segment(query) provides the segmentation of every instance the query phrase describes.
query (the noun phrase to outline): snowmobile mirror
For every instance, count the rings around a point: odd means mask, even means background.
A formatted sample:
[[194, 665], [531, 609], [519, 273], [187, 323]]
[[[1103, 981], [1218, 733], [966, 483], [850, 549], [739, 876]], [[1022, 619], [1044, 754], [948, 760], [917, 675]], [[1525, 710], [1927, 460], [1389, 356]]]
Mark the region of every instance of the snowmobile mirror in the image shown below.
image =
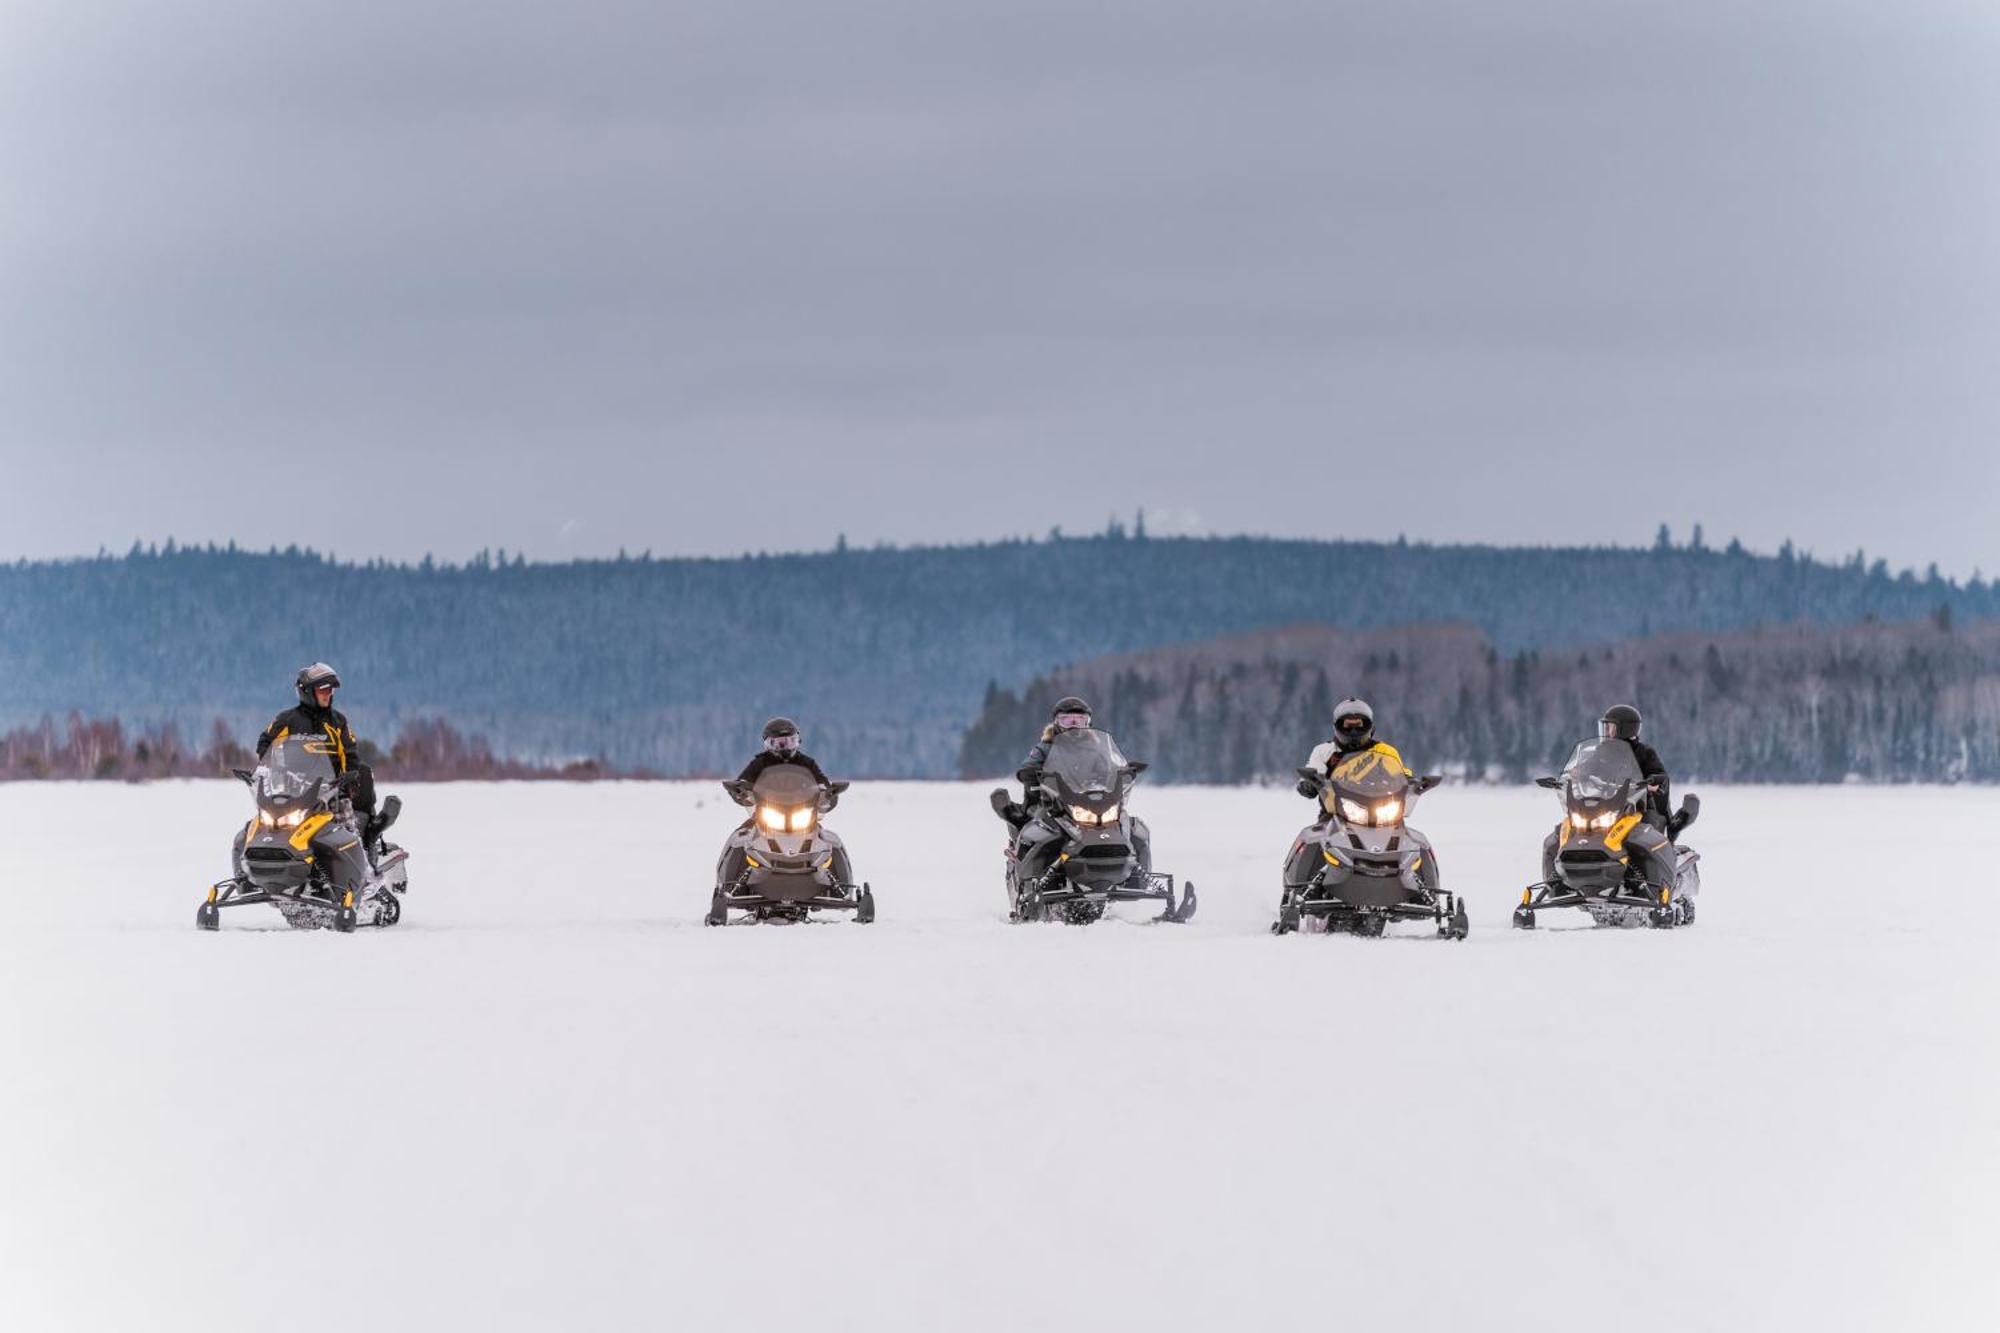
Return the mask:
[[996, 788], [990, 794], [990, 803], [995, 812], [1004, 818], [1011, 804], [1011, 798], [1009, 792], [1003, 788]]
[[238, 768], [232, 768], [230, 771], [237, 779], [248, 785], [254, 784], [254, 775], [251, 771]]
[[836, 797], [847, 791], [851, 784], [848, 780], [829, 782], [827, 789], [830, 794]]
[[1444, 782], [1443, 775], [1432, 774], [1423, 776], [1417, 779], [1415, 785], [1417, 792], [1421, 794], [1432, 790]]
[[1135, 778], [1146, 770], [1149, 766], [1149, 762], [1139, 761], [1127, 762], [1123, 771], [1129, 778]]
[[1560, 788], [1561, 782], [1560, 777], [1549, 776], [1535, 778], [1535, 785], [1542, 788], [1553, 790]]
[[1298, 777], [1317, 784], [1321, 783], [1323, 775], [1316, 769], [1309, 767], [1300, 767], [1295, 770]]

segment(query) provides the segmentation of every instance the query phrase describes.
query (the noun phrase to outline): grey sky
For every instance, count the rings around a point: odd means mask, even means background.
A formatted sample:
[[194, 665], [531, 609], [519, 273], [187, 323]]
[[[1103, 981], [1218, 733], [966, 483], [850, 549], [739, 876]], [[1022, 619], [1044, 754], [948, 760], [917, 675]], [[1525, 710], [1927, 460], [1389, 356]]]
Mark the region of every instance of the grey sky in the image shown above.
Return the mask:
[[133, 538], [307, 543], [349, 554], [715, 552], [1089, 529], [1145, 505], [1160, 529], [1505, 541], [1647, 539], [1659, 519], [1769, 549], [1788, 535], [1828, 556], [1862, 546], [1897, 563], [2000, 570], [2000, 9], [1981, 3], [1247, 2], [592, 3], [0, 2], [0, 558], [123, 549]]

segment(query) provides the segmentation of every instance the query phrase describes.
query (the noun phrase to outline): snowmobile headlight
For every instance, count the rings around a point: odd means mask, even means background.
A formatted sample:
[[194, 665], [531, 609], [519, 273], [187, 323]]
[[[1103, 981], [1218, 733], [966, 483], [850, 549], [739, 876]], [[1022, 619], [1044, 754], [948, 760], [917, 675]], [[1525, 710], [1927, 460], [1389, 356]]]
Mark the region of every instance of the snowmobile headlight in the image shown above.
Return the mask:
[[1093, 826], [1099, 824], [1099, 817], [1096, 812], [1082, 805], [1073, 805], [1068, 808], [1072, 820], [1080, 825]]
[[763, 827], [772, 832], [784, 832], [787, 826], [787, 817], [785, 812], [776, 806], [765, 804], [758, 808], [758, 820]]
[[306, 812], [302, 807], [276, 816], [274, 822], [277, 826], [289, 828], [295, 827], [303, 821]]
[[1366, 824], [1370, 822], [1371, 812], [1368, 806], [1351, 798], [1343, 797], [1339, 801], [1342, 815], [1349, 823]]
[[1393, 823], [1399, 819], [1402, 813], [1402, 804], [1399, 798], [1390, 798], [1377, 804], [1374, 810], [1374, 816], [1377, 823], [1381, 825], [1385, 825]]
[[813, 808], [808, 806], [793, 810], [788, 817], [788, 823], [789, 831], [796, 833], [808, 832], [813, 826], [816, 812]]
[[1591, 821], [1591, 827], [1602, 830], [1611, 828], [1617, 821], [1618, 816], [1616, 811], [1606, 811]]
[[1099, 823], [1106, 825], [1112, 824], [1118, 821], [1120, 814], [1120, 806], [1114, 803], [1099, 814]]

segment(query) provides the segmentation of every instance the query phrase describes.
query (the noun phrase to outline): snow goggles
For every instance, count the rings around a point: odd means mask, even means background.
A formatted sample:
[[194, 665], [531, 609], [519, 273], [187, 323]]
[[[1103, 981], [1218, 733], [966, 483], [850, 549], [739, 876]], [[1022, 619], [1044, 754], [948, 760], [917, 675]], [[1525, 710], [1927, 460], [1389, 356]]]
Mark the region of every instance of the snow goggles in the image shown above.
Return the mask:
[[1064, 730], [1075, 729], [1082, 729], [1090, 727], [1092, 719], [1090, 713], [1066, 712], [1057, 714], [1054, 720], [1057, 727]]
[[795, 734], [768, 737], [764, 743], [766, 750], [777, 752], [795, 752], [800, 748], [801, 738]]

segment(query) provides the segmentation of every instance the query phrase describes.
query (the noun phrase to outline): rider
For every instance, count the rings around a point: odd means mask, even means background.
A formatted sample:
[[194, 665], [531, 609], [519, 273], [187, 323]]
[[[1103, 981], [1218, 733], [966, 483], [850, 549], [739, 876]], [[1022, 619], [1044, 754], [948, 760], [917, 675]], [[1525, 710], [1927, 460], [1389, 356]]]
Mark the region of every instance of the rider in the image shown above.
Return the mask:
[[1017, 829], [1023, 827], [1042, 798], [1041, 786], [1042, 772], [1055, 737], [1062, 731], [1091, 728], [1093, 720], [1091, 706], [1078, 696], [1064, 696], [1053, 708], [1050, 720], [1028, 752], [1016, 775], [1024, 790], [1022, 802], [1009, 804], [1001, 813], [1003, 818]]
[[818, 764], [802, 750], [802, 738], [799, 726], [791, 719], [783, 716], [770, 719], [763, 727], [761, 750], [749, 760], [739, 775], [739, 782], [753, 783], [769, 768], [783, 764], [792, 764], [807, 768], [822, 786], [829, 785], [829, 780]]
[[273, 744], [290, 736], [319, 735], [327, 742], [342, 790], [346, 791], [364, 822], [364, 845], [375, 852], [383, 827], [378, 825], [372, 767], [360, 759], [359, 743], [347, 718], [332, 706], [334, 691], [342, 684], [335, 669], [322, 661], [300, 669], [295, 681], [298, 705], [280, 713], [258, 737], [256, 752], [261, 760]]
[[[1373, 710], [1365, 700], [1349, 697], [1336, 706], [1332, 739], [1316, 746], [1309, 757], [1308, 767], [1323, 775], [1328, 775], [1344, 761], [1364, 753], [1379, 754], [1409, 775], [1411, 771], [1396, 748], [1375, 736]], [[1313, 782], [1301, 778], [1298, 788], [1301, 795], [1313, 798], [1320, 797], [1321, 789]]]
[[[1624, 838], [1624, 845], [1638, 855], [1639, 870], [1653, 896], [1675, 881], [1675, 864], [1670, 839], [1674, 832], [1667, 811], [1669, 776], [1656, 751], [1638, 739], [1644, 721], [1636, 707], [1622, 704], [1608, 708], [1599, 721], [1599, 737], [1622, 740], [1629, 746], [1645, 778], [1648, 794], [1640, 809], [1644, 820]], [[1545, 839], [1542, 863], [1544, 884], [1558, 883], [1556, 859], [1562, 843], [1561, 825]]]
[[1618, 704], [1606, 710], [1599, 722], [1599, 737], [1622, 739], [1628, 744], [1647, 782], [1649, 797], [1645, 814], [1648, 823], [1664, 830], [1668, 828], [1670, 816], [1670, 777], [1656, 750], [1640, 739], [1643, 723], [1641, 713], [1631, 704]]

